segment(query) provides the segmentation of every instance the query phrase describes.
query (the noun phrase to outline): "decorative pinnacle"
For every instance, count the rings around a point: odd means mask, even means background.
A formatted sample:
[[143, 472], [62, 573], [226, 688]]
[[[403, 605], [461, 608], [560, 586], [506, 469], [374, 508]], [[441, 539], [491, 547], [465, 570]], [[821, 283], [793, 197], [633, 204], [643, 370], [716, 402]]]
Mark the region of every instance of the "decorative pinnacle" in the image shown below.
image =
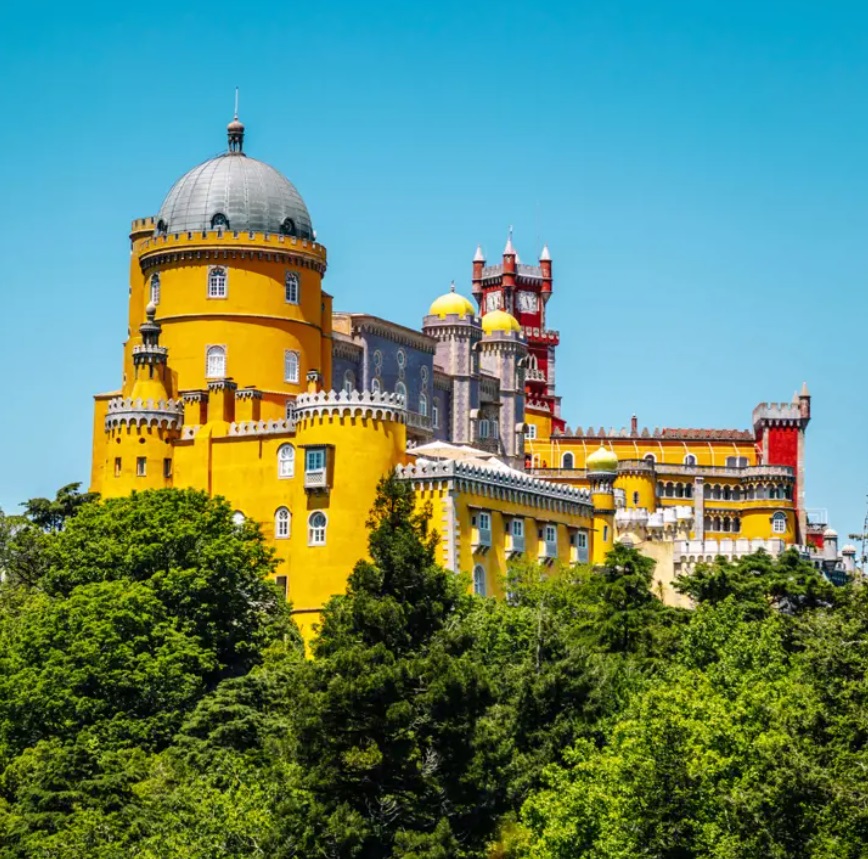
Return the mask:
[[473, 258], [473, 262], [485, 262], [485, 257], [480, 244], [478, 245], [475, 253]]
[[508, 237], [506, 245], [504, 251], [504, 255], [516, 255], [512, 240], [513, 228], [510, 224], [508, 231]]
[[241, 154], [243, 151], [243, 141], [245, 128], [238, 118], [238, 89], [236, 86], [235, 99], [235, 107], [233, 120], [227, 126], [229, 152]]
[[551, 261], [551, 257], [549, 249], [546, 243], [541, 252], [539, 259], [541, 261]]
[[810, 397], [810, 395], [807, 384], [808, 383], [804, 382], [802, 387], [800, 396], [803, 397]]
[[151, 300], [146, 307], [146, 315], [149, 322], [153, 322], [155, 318], [157, 308], [155, 303]]
[[451, 282], [450, 287], [450, 292], [453, 293], [457, 290], [456, 289], [454, 278]]

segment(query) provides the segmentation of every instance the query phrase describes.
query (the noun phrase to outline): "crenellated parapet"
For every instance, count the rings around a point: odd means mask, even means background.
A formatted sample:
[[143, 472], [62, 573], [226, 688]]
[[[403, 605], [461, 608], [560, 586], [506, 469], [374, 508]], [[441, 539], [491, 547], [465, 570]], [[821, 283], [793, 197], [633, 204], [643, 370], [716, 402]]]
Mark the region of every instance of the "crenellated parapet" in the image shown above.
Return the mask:
[[432, 483], [453, 483], [458, 490], [495, 498], [499, 498], [540, 508], [583, 515], [591, 515], [593, 505], [588, 489], [538, 479], [512, 469], [505, 469], [454, 460], [428, 461], [417, 461], [413, 464], [396, 466], [396, 474], [400, 479], [409, 481], [419, 488]]
[[363, 417], [405, 423], [406, 417], [403, 397], [395, 393], [366, 391], [338, 392], [332, 391], [300, 394], [295, 401], [295, 414], [297, 422], [307, 418], [328, 416], [351, 417]]
[[807, 422], [803, 410], [798, 402], [768, 402], [757, 405], [753, 411], [753, 422], [755, 427], [763, 426], [801, 426]]
[[284, 435], [294, 433], [296, 425], [295, 421], [283, 420], [263, 420], [259, 421], [246, 421], [229, 423], [228, 436], [251, 436]]
[[311, 268], [324, 275], [327, 265], [327, 252], [324, 246], [309, 239], [272, 233], [212, 229], [197, 231], [174, 232], [162, 235], [153, 235], [140, 241], [137, 247], [141, 269], [145, 273], [155, 267], [191, 260], [229, 264], [232, 259], [249, 259], [286, 262], [295, 266]]
[[107, 431], [124, 426], [152, 426], [179, 429], [183, 423], [184, 403], [182, 399], [156, 400], [147, 400], [117, 397], [109, 401], [105, 419], [105, 427]]

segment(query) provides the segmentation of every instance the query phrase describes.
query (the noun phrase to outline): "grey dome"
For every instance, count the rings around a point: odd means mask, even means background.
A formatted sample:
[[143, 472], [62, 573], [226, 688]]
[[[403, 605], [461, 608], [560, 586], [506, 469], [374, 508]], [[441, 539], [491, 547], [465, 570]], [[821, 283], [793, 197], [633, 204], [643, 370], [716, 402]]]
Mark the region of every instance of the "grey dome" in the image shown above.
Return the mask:
[[238, 152], [230, 151], [208, 160], [188, 172], [175, 183], [162, 203], [157, 220], [157, 233], [209, 230], [219, 226], [226, 230], [283, 233], [312, 239], [313, 233], [309, 212], [297, 190], [281, 173], [269, 165]]

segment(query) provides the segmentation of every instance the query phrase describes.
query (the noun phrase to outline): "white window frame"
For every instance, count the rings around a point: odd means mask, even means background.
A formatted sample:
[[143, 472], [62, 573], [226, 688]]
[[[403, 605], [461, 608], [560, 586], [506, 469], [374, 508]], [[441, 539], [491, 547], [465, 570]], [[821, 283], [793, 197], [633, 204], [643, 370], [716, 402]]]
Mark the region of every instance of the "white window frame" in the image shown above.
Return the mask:
[[300, 376], [300, 356], [298, 350], [285, 350], [284, 359], [284, 381], [287, 383], [298, 384]]
[[281, 506], [275, 512], [275, 539], [289, 539], [291, 535], [291, 513], [287, 507]]
[[490, 424], [489, 419], [485, 418], [480, 418], [478, 421], [478, 439], [488, 439], [490, 434]]
[[513, 518], [510, 523], [510, 533], [512, 537], [524, 538], [524, 520], [519, 518]]
[[279, 446], [277, 454], [278, 464], [278, 479], [288, 479], [294, 477], [295, 471], [295, 448], [291, 443], [286, 443]]
[[439, 406], [437, 400], [435, 399], [432, 405], [432, 425], [435, 429], [439, 428]]
[[419, 414], [427, 418], [428, 412], [428, 400], [427, 396], [424, 392], [419, 394]]
[[587, 549], [588, 545], [588, 536], [586, 532], [582, 531], [578, 531], [576, 534], [576, 544], [577, 548], [582, 549]]
[[228, 295], [228, 269], [223, 266], [212, 266], [208, 268], [207, 299], [226, 299]]
[[[206, 346], [206, 369], [205, 376], [210, 379], [221, 378], [226, 378], [227, 354], [226, 345], [214, 344]], [[216, 363], [212, 363], [212, 359], [216, 360], [219, 356], [220, 360], [219, 368]]]
[[[326, 449], [323, 447], [317, 447], [313, 448], [309, 448], [305, 450], [305, 473], [320, 473], [325, 471], [327, 463], [326, 460]], [[313, 460], [318, 464], [311, 465]]]
[[531, 440], [537, 439], [537, 426], [534, 424], [527, 424], [526, 439]]
[[285, 403], [285, 420], [288, 422], [295, 422], [295, 400], [287, 400]]
[[153, 273], [150, 279], [150, 304], [159, 305], [161, 296], [161, 281], [159, 273]]
[[147, 458], [144, 456], [138, 456], [136, 459], [136, 477], [143, 477], [147, 476]]
[[[312, 512], [308, 518], [308, 546], [322, 546], [326, 545], [328, 518], [322, 511], [317, 510]], [[321, 525], [318, 519], [315, 526], [314, 521], [317, 517], [321, 517]]]
[[396, 383], [395, 390], [396, 395], [403, 397], [403, 404], [406, 409], [408, 402], [408, 395], [406, 385], [400, 381]]
[[544, 538], [545, 542], [550, 543], [557, 543], [557, 530], [556, 526], [550, 524], [544, 525]]
[[484, 530], [491, 531], [491, 514], [487, 512], [480, 512], [478, 515], [478, 527], [480, 530]]
[[344, 392], [348, 394], [352, 393], [355, 388], [355, 374], [350, 368], [344, 371], [342, 388]]
[[285, 302], [289, 304], [300, 305], [300, 278], [298, 272], [294, 271], [286, 271], [284, 284], [285, 292]]
[[480, 564], [476, 564], [473, 569], [473, 589], [475, 594], [482, 597], [486, 596], [486, 579], [484, 567]]
[[772, 532], [776, 534], [782, 534], [787, 532], [787, 519], [786, 514], [781, 511], [777, 511], [772, 518]]
[[379, 377], [373, 377], [371, 381], [371, 393], [381, 393], [382, 388], [381, 387], [381, 383]]

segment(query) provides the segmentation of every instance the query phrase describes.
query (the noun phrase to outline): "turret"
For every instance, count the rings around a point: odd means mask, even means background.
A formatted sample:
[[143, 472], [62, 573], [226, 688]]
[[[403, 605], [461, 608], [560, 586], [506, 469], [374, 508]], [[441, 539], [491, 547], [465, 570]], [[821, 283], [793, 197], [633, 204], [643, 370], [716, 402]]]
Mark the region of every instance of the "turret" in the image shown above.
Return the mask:
[[831, 528], [827, 528], [823, 535], [823, 556], [825, 561], [833, 562], [838, 559], [838, 535], [836, 531]]
[[552, 292], [552, 265], [551, 256], [547, 245], [544, 245], [539, 258], [540, 267], [542, 274], [542, 284], [540, 294], [543, 302], [547, 304]]
[[482, 285], [483, 271], [485, 263], [485, 258], [480, 244], [476, 250], [473, 260], [472, 287], [472, 293], [477, 302], [480, 302], [483, 290]]
[[601, 564], [614, 545], [614, 528], [615, 512], [614, 483], [617, 477], [618, 465], [618, 457], [614, 452], [602, 446], [587, 458], [586, 463], [591, 489], [591, 496], [594, 508], [594, 535], [592, 557], [592, 563]]

